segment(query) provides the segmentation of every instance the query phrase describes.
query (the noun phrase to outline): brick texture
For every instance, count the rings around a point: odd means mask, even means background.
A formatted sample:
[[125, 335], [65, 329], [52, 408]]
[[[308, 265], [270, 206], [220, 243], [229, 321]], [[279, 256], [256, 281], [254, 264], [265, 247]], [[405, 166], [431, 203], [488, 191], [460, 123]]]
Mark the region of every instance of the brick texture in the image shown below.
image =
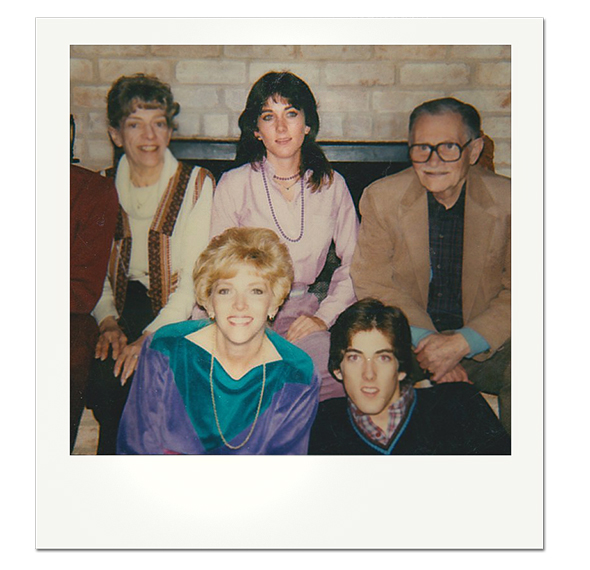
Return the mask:
[[459, 63], [413, 63], [401, 65], [400, 76], [401, 84], [405, 86], [410, 85], [420, 86], [433, 85], [437, 86], [444, 85], [450, 86], [459, 85], [464, 85], [469, 83], [470, 66]]
[[371, 60], [373, 53], [372, 46], [301, 46], [300, 51], [303, 59], [312, 60], [325, 60], [329, 61], [350, 60]]
[[70, 61], [70, 73], [72, 81], [75, 81], [79, 83], [91, 83], [94, 79], [94, 75], [93, 62], [88, 59], [82, 59], [72, 58]]
[[326, 45], [252, 45], [236, 46], [204, 45], [141, 45], [109, 46], [75, 45], [70, 47], [71, 65], [70, 107], [77, 126], [75, 153], [83, 166], [96, 170], [109, 166], [112, 161], [112, 149], [106, 130], [106, 95], [112, 82], [121, 75], [142, 72], [154, 74], [170, 84], [182, 110], [177, 118], [179, 136], [234, 140], [240, 135], [237, 122], [252, 83], [269, 70], [290, 70], [309, 84], [318, 101], [321, 120], [320, 141], [403, 141], [407, 139], [407, 123], [411, 110], [423, 101], [444, 96], [453, 96], [476, 106], [482, 115], [484, 129], [496, 142], [496, 170], [503, 174], [510, 175], [511, 76], [510, 46], [494, 45], [356, 45], [348, 46]]
[[227, 61], [220, 61], [216, 59], [206, 60], [184, 60], [179, 62], [176, 67], [176, 80], [181, 83], [200, 84], [205, 84], [212, 85], [216, 84], [227, 85], [243, 84], [246, 80], [246, 64], [241, 62]]
[[227, 58], [246, 59], [250, 60], [255, 59], [269, 59], [276, 60], [277, 58], [290, 60], [296, 58], [296, 46], [257, 46], [248, 45], [244, 46], [225, 46], [223, 53]]
[[350, 85], [368, 87], [376, 85], [391, 85], [395, 83], [395, 64], [388, 65], [380, 62], [378, 63], [349, 63], [341, 64], [337, 63], [327, 66], [325, 76], [327, 86]]

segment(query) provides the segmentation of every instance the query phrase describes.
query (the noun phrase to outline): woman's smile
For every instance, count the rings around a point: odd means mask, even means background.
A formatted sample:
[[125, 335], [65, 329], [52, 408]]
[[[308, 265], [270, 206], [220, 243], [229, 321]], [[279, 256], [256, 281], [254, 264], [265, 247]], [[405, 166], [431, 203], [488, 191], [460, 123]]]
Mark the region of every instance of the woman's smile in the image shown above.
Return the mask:
[[264, 334], [269, 314], [276, 312], [276, 301], [268, 282], [256, 270], [253, 265], [244, 262], [236, 266], [237, 271], [234, 276], [218, 279], [213, 288], [210, 303], [210, 308], [226, 345], [243, 346], [260, 340]]
[[228, 322], [233, 326], [246, 326], [252, 323], [253, 319], [252, 317], [246, 316], [231, 316], [229, 317], [228, 318]]
[[165, 111], [161, 109], [150, 109], [138, 108], [126, 118], [119, 129], [110, 128], [109, 131], [114, 142], [117, 146], [122, 147], [128, 160], [133, 173], [132, 178], [139, 176], [149, 181], [141, 185], [147, 185], [152, 179], [156, 179], [163, 166], [165, 154], [171, 138], [172, 130], [168, 124]]

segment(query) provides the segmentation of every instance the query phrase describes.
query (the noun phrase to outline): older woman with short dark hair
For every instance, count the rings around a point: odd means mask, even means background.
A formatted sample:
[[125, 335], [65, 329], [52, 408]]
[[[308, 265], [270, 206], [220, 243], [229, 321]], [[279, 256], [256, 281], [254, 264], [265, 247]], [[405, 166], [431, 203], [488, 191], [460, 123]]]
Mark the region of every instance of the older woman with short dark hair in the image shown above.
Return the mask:
[[209, 315], [209, 319], [179, 323], [162, 328], [144, 346], [133, 385], [122, 417], [118, 440], [118, 454], [306, 454], [311, 426], [317, 411], [320, 381], [309, 356], [277, 334], [267, 328], [290, 291], [293, 275], [291, 260], [287, 249], [272, 230], [261, 228], [231, 228], [213, 239], [199, 258], [194, 271], [195, 292], [198, 303]]
[[147, 336], [167, 324], [188, 319], [194, 303], [191, 274], [196, 260], [207, 244], [209, 231], [214, 178], [207, 170], [177, 161], [168, 148], [179, 108], [168, 85], [153, 76], [137, 74], [119, 78], [111, 87], [107, 97], [108, 132], [115, 146], [125, 151], [116, 168], [109, 171], [114, 177], [120, 205], [118, 223], [103, 292], [93, 313], [99, 325], [100, 334], [95, 353], [97, 360], [91, 374], [88, 407], [92, 408], [100, 426], [98, 454], [114, 454], [118, 424], [128, 390], [128, 382], [134, 370], [141, 347]]

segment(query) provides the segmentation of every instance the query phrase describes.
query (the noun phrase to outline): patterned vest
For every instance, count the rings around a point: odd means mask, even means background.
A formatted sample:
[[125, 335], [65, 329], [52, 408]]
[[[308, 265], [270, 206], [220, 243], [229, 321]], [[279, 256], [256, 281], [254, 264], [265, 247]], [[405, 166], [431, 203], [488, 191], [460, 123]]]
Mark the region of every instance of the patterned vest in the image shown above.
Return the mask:
[[[177, 169], [161, 199], [150, 227], [148, 238], [148, 251], [149, 295], [152, 304], [153, 314], [157, 315], [166, 304], [170, 295], [174, 292], [178, 283], [178, 274], [171, 271], [170, 250], [170, 240], [182, 205], [193, 168], [190, 164], [180, 162]], [[128, 215], [120, 206], [109, 264], [108, 275], [114, 294], [117, 311], [122, 314], [126, 296], [132, 240]], [[209, 177], [215, 187], [215, 180], [210, 172], [202, 167], [197, 176], [193, 197], [193, 206], [198, 199], [205, 181]], [[105, 173], [109, 176], [115, 176], [116, 169], [110, 169]]]

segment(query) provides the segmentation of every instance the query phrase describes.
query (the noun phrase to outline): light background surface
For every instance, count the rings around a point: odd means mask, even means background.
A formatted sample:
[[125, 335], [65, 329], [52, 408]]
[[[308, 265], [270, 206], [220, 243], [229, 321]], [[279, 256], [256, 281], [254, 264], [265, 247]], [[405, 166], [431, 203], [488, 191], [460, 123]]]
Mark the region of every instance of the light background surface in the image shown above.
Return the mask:
[[[431, 458], [367, 464], [310, 461], [302, 473], [291, 463], [261, 457], [256, 465], [219, 463], [214, 476], [203, 479], [202, 465], [176, 462], [167, 474], [145, 457], [123, 469], [108, 462], [98, 466], [95, 458], [71, 458], [67, 452], [67, 354], [56, 356], [60, 344], [67, 345], [66, 306], [67, 254], [54, 254], [67, 248], [67, 163], [63, 160], [69, 134], [66, 120], [69, 43], [186, 43], [194, 41], [189, 30], [164, 33], [157, 21], [138, 23], [136, 34], [131, 20], [113, 37], [52, 31], [44, 39], [52, 49], [37, 38], [37, 193], [37, 218], [37, 236], [37, 493], [37, 548], [67, 547], [64, 542], [89, 538], [106, 525], [130, 548], [137, 531], [145, 537], [144, 524], [160, 537], [199, 516], [211, 519], [188, 530], [194, 540], [208, 539], [211, 535], [241, 533], [246, 510], [250, 508], [246, 528], [257, 527], [264, 538], [268, 518], [286, 534], [324, 517], [323, 504], [341, 502], [345, 491], [357, 494], [347, 505], [356, 511], [359, 494], [375, 525], [346, 514], [345, 531], [362, 534], [366, 527], [386, 526], [387, 548], [408, 547], [419, 540], [428, 548], [450, 548], [475, 534], [497, 540], [497, 532], [487, 533], [481, 526], [472, 533], [465, 526], [479, 527], [482, 515], [496, 517], [494, 484], [508, 490], [508, 507], [499, 526], [516, 515], [530, 531], [527, 538], [539, 547], [543, 482], [541, 393], [542, 283], [542, 144], [541, 25], [537, 22], [532, 45], [528, 50], [526, 33], [503, 26], [493, 41], [472, 26], [466, 37], [452, 25], [443, 38], [443, 26], [470, 22], [433, 21], [439, 32], [430, 29], [426, 20], [388, 21], [388, 29], [379, 34], [373, 21], [362, 20], [352, 33], [335, 33], [336, 25], [324, 26], [318, 36], [328, 43], [500, 43], [513, 44], [513, 148], [514, 224], [522, 223], [523, 248], [515, 246], [513, 266], [522, 284], [514, 293], [514, 330], [524, 328], [517, 319], [526, 318], [532, 336], [523, 346], [527, 356], [521, 366], [523, 389], [515, 392], [515, 406], [523, 412], [516, 428], [514, 452], [500, 476], [493, 471], [474, 482], [489, 467], [451, 459], [434, 465]], [[549, 427], [546, 446], [552, 451], [547, 467], [547, 482], [551, 490], [546, 519], [549, 539], [545, 553], [501, 552], [448, 552], [393, 553], [396, 562], [421, 567], [441, 560], [456, 567], [497, 567], [533, 555], [537, 567], [551, 568], [579, 559], [586, 540], [581, 517], [589, 497], [585, 485], [585, 428], [575, 419], [584, 415], [588, 392], [584, 367], [564, 356], [572, 348], [571, 337], [579, 338], [581, 326], [565, 316], [580, 315], [579, 299], [585, 291], [585, 269], [577, 262], [575, 243], [582, 243], [588, 206], [579, 169], [563, 169], [570, 158], [561, 142], [581, 140], [587, 129], [587, 117], [566, 121], [558, 110], [565, 102], [577, 104], [575, 93], [582, 93], [583, 74], [575, 74], [585, 52], [583, 18], [565, 17], [568, 1], [548, 9], [537, 5], [537, 10], [551, 13], [545, 25], [551, 48], [548, 53], [547, 107], [552, 109], [547, 128], [547, 147], [553, 159], [547, 166], [548, 242], [547, 305], [547, 360]], [[28, 444], [27, 460], [7, 471], [8, 505], [12, 531], [25, 538], [10, 541], [9, 547], [46, 567], [80, 565], [79, 553], [32, 552], [33, 452]], [[31, 380], [33, 367], [31, 345], [22, 342], [30, 332], [30, 320], [17, 319], [18, 307], [6, 306], [5, 317], [19, 346], [14, 360], [21, 377]], [[6, 454], [22, 454], [23, 442], [32, 443], [32, 422], [23, 422], [21, 411], [9, 405], [1, 423], [8, 433]], [[298, 552], [281, 566], [305, 563], [314, 554], [352, 562], [393, 560], [381, 552], [324, 553]], [[122, 484], [117, 515], [100, 522], [103, 497], [91, 487], [99, 480], [105, 488]], [[33, 115], [19, 116], [8, 109], [8, 132], [23, 132], [30, 142]], [[13, 25], [7, 38], [29, 39], [27, 64], [33, 63], [31, 16], [24, 24]], [[320, 43], [306, 21], [304, 28], [289, 27], [289, 43]], [[34, 397], [30, 380], [25, 388], [16, 382], [7, 385], [7, 401]], [[198, 560], [237, 563], [244, 552], [205, 553]], [[6, 183], [17, 189], [23, 163], [30, 168], [31, 154], [22, 153]], [[222, 27], [231, 37], [211, 27], [215, 43], [237, 43], [239, 35], [229, 29], [225, 21]], [[200, 503], [211, 506], [224, 481], [230, 483], [229, 494], [216, 505], [220, 516], [212, 515]], [[135, 499], [146, 505], [149, 521], [127, 517]], [[134, 560], [161, 565], [163, 553], [134, 553]], [[32, 72], [29, 89], [22, 93], [23, 109], [35, 107]], [[257, 553], [255, 560], [275, 566], [278, 552]], [[9, 264], [23, 258], [22, 252], [8, 247], [4, 261]], [[30, 296], [33, 277], [30, 266], [22, 285], [22, 294]], [[265, 43], [281, 43], [280, 26], [264, 36]], [[244, 508], [230, 507], [240, 490], [246, 489]], [[286, 489], [293, 476], [304, 486], [311, 480], [313, 488]], [[10, 62], [4, 72], [16, 77], [23, 65]], [[31, 190], [17, 198], [34, 209], [34, 197]], [[286, 502], [298, 504], [294, 512], [277, 512]], [[527, 547], [525, 533], [518, 530], [517, 547]], [[253, 35], [246, 43], [262, 43], [259, 31], [250, 29]], [[31, 239], [23, 239], [23, 250], [34, 255]], [[43, 115], [42, 99], [49, 100], [49, 118]], [[8, 231], [17, 236], [16, 223], [7, 219]], [[50, 324], [54, 317], [64, 321], [62, 330]], [[500, 21], [487, 20], [491, 36]], [[357, 546], [341, 533], [343, 547]], [[8, 428], [21, 428], [21, 437], [14, 438]], [[457, 494], [449, 512], [440, 511], [451, 505], [447, 495]], [[424, 503], [439, 496], [446, 505]], [[491, 510], [466, 504], [483, 501]], [[583, 358], [584, 346], [577, 345], [575, 355]], [[356, 32], [365, 27], [366, 41]], [[521, 186], [524, 203], [515, 195]], [[169, 475], [170, 484], [157, 484]], [[321, 537], [329, 525], [322, 521]], [[513, 5], [497, 1], [497, 8]], [[103, 554], [109, 561], [118, 553]], [[422, 26], [416, 33], [409, 23]], [[48, 407], [56, 411], [49, 420]], [[474, 511], [477, 517], [463, 520]], [[322, 548], [330, 543], [320, 538]]]
[[[51, 253], [68, 249], [68, 123], [68, 101], [59, 90], [68, 87], [69, 44], [173, 43], [248, 43], [252, 38], [239, 20], [209, 21], [194, 39], [195, 23], [188, 20], [38, 20], [37, 25], [37, 149], [37, 169], [44, 174], [43, 192], [37, 193], [38, 233], [51, 238], [37, 243], [37, 273], [52, 276], [50, 286], [36, 289], [44, 315], [38, 322], [38, 334], [48, 339], [51, 325], [52, 342], [37, 345], [37, 359], [44, 364], [37, 371], [37, 548], [538, 548], [542, 546], [542, 323], [541, 319], [542, 167], [542, 22], [538, 20], [332, 20], [250, 20], [250, 28], [265, 29], [264, 42], [277, 43], [288, 34], [293, 44], [316, 43], [320, 34], [327, 43], [387, 43], [452, 43], [512, 45], [513, 99], [513, 263], [514, 375], [513, 454], [509, 457], [324, 458], [320, 457], [74, 457], [68, 455], [68, 349], [67, 344], [68, 258]], [[523, 354], [536, 356], [524, 367]], [[524, 320], [534, 325], [524, 333]]]

